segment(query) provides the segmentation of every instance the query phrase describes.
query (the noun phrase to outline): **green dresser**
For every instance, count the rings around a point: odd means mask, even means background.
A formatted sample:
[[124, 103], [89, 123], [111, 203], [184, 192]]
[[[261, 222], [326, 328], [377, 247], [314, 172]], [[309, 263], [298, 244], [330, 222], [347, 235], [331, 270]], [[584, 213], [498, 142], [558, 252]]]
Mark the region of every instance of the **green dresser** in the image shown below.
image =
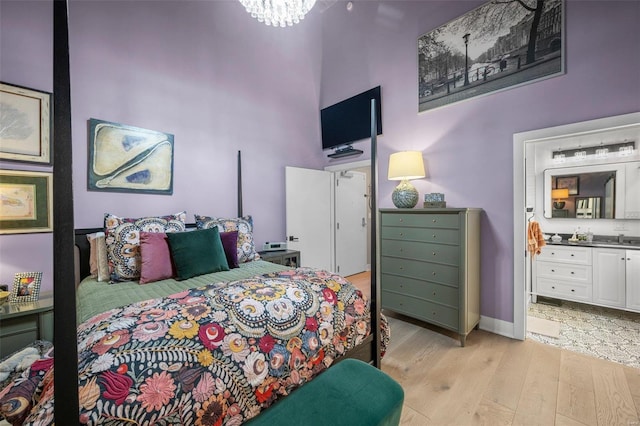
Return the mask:
[[461, 345], [464, 346], [467, 334], [480, 322], [480, 219], [481, 209], [469, 208], [426, 208], [422, 209], [380, 209], [380, 280], [382, 308], [391, 310], [459, 333]]

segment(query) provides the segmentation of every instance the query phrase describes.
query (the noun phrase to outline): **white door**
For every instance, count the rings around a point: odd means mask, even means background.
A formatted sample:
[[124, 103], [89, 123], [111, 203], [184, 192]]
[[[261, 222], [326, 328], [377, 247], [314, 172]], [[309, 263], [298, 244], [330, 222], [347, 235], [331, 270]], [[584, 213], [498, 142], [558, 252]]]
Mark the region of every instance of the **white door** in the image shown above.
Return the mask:
[[368, 200], [366, 196], [366, 175], [360, 172], [351, 171], [341, 173], [336, 175], [335, 203], [336, 215], [336, 232], [335, 236], [336, 270], [340, 275], [347, 276], [362, 272], [367, 269], [367, 206]]
[[625, 250], [602, 248], [593, 248], [593, 301], [595, 304], [614, 307], [625, 307], [626, 294], [625, 285]]
[[332, 260], [333, 230], [333, 190], [333, 173], [325, 171], [290, 167], [286, 167], [285, 172], [287, 248], [300, 251], [300, 265], [334, 271]]
[[626, 298], [626, 308], [640, 312], [640, 251], [636, 250], [626, 250], [626, 287], [627, 291]]

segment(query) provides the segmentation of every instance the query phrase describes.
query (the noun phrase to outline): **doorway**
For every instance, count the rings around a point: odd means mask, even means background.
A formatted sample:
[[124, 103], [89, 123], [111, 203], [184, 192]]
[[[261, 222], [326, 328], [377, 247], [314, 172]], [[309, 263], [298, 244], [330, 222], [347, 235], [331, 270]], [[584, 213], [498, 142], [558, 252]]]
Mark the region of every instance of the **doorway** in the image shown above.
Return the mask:
[[[536, 165], [536, 148], [553, 143], [553, 148], [557, 148], [556, 140], [574, 135], [592, 134], [606, 129], [636, 125], [640, 119], [640, 112], [625, 115], [594, 120], [527, 132], [514, 134], [514, 174], [513, 178], [514, 212], [514, 298], [513, 337], [524, 341], [527, 334], [527, 316], [529, 309], [532, 279], [532, 260], [526, 249], [527, 221], [532, 218], [544, 219], [543, 179], [541, 177], [541, 167]], [[573, 224], [562, 219], [545, 222], [546, 233], [553, 234], [554, 232], [565, 233], [574, 229], [576, 225], [583, 224], [577, 222]], [[625, 222], [616, 222], [603, 220], [599, 222], [590, 222], [596, 232], [607, 235], [608, 227], [612, 230]], [[626, 224], [634, 229], [638, 229], [637, 225]], [[547, 162], [552, 157], [547, 155]]]
[[286, 221], [288, 248], [301, 251], [301, 265], [321, 268], [347, 275], [355, 274], [370, 269], [370, 261], [369, 257], [371, 212], [369, 192], [371, 187], [369, 168], [370, 160], [328, 167], [323, 170], [304, 169], [292, 167], [286, 167]]

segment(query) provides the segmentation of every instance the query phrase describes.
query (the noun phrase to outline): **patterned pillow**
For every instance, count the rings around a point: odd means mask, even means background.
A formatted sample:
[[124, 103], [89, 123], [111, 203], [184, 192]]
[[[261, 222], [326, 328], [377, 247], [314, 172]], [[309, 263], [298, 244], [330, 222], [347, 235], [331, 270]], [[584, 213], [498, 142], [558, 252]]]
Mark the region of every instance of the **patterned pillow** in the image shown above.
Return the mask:
[[217, 225], [219, 232], [223, 232], [238, 231], [237, 249], [238, 261], [240, 263], [261, 259], [259, 255], [256, 251], [253, 238], [253, 225], [251, 216], [246, 216], [238, 218], [218, 218], [205, 216], [195, 215], [196, 225], [198, 229], [209, 229]]
[[108, 258], [112, 282], [139, 280], [141, 260], [139, 249], [140, 241], [139, 235], [141, 231], [148, 232], [181, 232], [185, 231], [186, 212], [182, 212], [172, 215], [157, 217], [131, 218], [123, 218], [110, 214], [105, 214], [105, 229]]

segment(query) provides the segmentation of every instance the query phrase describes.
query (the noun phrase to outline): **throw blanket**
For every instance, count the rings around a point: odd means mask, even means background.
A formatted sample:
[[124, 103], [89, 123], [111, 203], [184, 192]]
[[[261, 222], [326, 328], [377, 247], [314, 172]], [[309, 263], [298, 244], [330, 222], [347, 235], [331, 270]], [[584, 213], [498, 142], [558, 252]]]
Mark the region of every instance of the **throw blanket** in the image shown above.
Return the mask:
[[[80, 423], [94, 425], [150, 424], [159, 425], [237, 425], [257, 415], [260, 411], [323, 371], [336, 359], [363, 341], [370, 332], [370, 306], [360, 291], [342, 277], [325, 271], [300, 268], [227, 283], [216, 283], [188, 290], [163, 298], [149, 300], [98, 314], [78, 327]], [[53, 421], [53, 395], [50, 391], [40, 399], [24, 422], [29, 425], [46, 425]]]

